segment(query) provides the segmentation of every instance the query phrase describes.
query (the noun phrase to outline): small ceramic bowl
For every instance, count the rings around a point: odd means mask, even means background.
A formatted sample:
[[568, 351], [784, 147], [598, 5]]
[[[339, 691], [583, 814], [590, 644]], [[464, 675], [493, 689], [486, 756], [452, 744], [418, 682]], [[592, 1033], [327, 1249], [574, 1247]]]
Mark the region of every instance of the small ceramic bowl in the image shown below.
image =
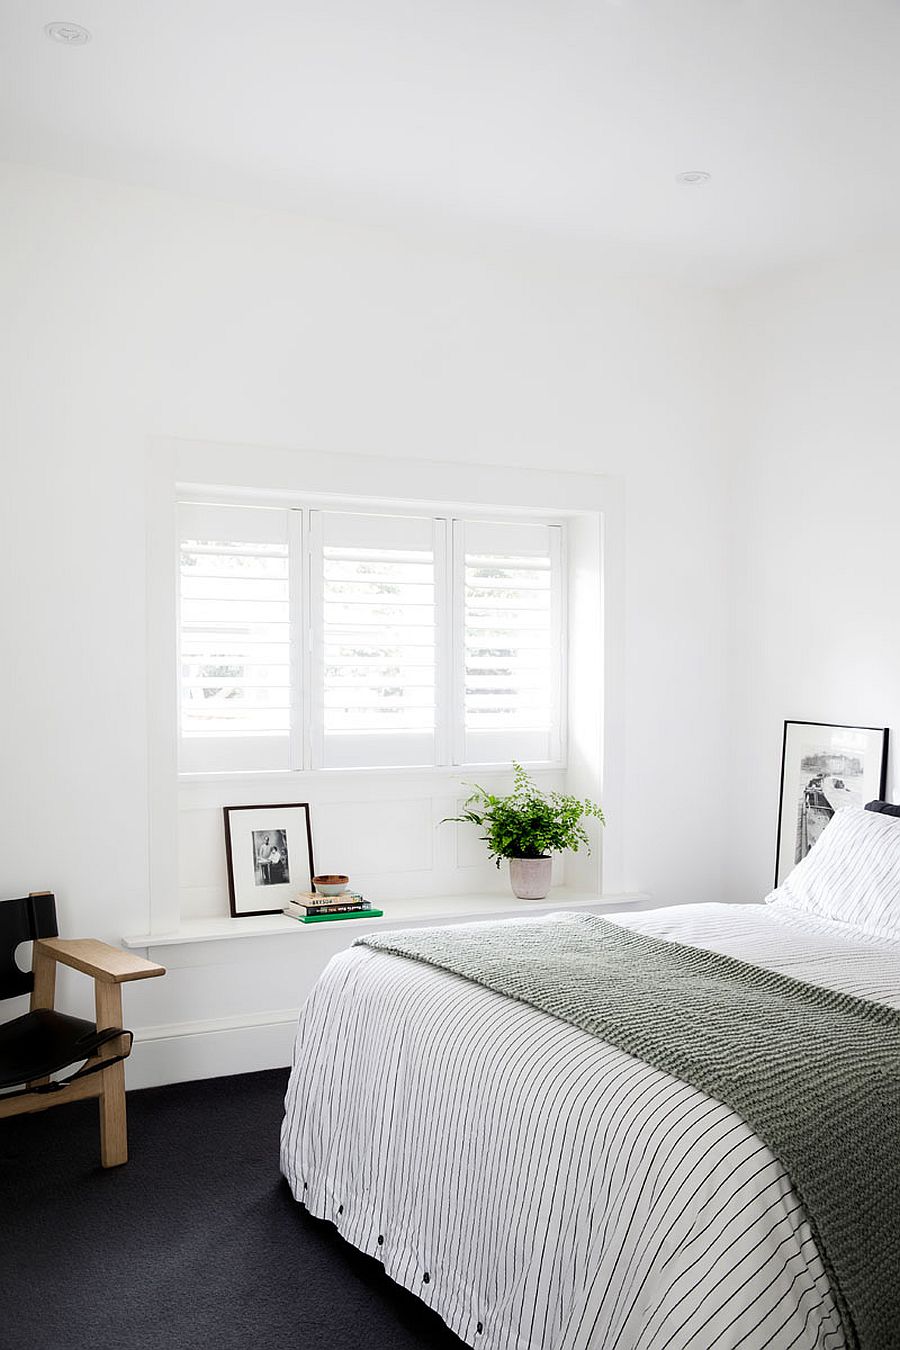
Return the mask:
[[338, 875], [331, 874], [313, 877], [313, 884], [317, 893], [327, 896], [337, 896], [342, 894], [348, 889], [349, 877], [345, 875]]

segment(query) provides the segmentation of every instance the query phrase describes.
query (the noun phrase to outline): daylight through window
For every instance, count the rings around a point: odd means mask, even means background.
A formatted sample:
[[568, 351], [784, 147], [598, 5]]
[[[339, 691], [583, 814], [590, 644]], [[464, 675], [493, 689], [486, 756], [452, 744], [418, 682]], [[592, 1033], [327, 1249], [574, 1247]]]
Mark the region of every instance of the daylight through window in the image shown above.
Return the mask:
[[185, 773], [314, 768], [389, 767], [560, 761], [564, 648], [563, 527], [559, 524], [414, 514], [184, 502], [180, 508], [180, 769]]

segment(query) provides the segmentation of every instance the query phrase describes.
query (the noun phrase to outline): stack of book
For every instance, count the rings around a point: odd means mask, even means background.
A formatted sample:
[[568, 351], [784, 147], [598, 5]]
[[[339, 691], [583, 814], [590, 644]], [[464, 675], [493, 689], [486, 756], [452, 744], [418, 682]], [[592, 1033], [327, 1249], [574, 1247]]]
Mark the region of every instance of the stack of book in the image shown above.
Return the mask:
[[304, 923], [312, 923], [359, 918], [373, 918], [383, 916], [383, 911], [375, 908], [357, 892], [348, 891], [336, 896], [327, 896], [314, 892], [304, 892], [285, 906], [284, 913], [288, 916]]

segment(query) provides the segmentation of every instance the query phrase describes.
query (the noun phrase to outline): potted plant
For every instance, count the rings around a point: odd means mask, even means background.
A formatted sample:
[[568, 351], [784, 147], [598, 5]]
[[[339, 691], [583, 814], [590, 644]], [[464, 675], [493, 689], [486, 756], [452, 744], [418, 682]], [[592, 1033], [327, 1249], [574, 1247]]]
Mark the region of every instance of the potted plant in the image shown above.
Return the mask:
[[507, 796], [498, 796], [477, 785], [464, 804], [462, 814], [447, 820], [473, 824], [486, 830], [482, 837], [488, 845], [489, 854], [499, 868], [502, 859], [508, 859], [511, 888], [516, 896], [523, 899], [543, 899], [550, 889], [553, 852], [576, 851], [583, 845], [590, 852], [589, 839], [583, 823], [585, 817], [594, 817], [604, 824], [604, 815], [599, 805], [588, 799], [581, 799], [555, 791], [541, 793], [521, 765], [514, 762], [514, 788]]

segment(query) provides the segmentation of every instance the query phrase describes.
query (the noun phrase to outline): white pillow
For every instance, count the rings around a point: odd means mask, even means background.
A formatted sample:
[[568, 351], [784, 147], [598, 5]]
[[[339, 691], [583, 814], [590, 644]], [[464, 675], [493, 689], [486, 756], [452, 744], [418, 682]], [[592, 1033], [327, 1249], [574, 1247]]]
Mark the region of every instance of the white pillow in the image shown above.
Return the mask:
[[873, 936], [900, 939], [900, 818], [866, 811], [862, 808], [846, 807], [837, 812], [811, 850], [780, 886], [766, 897], [766, 903], [783, 904], [797, 910], [848, 924]]

